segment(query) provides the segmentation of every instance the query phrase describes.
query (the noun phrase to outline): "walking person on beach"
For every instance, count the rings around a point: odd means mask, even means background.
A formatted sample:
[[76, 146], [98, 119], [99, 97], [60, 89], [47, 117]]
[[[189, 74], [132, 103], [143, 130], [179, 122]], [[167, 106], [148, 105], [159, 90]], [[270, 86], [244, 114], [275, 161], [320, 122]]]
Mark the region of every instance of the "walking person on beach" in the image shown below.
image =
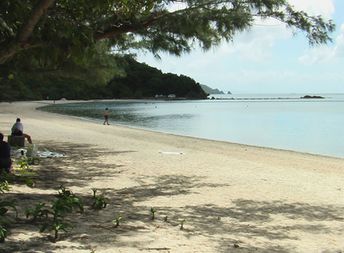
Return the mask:
[[23, 128], [23, 123], [22, 125], [21, 120], [22, 119], [18, 118], [16, 119], [16, 123], [12, 126], [11, 131], [11, 135], [14, 136], [24, 136], [31, 145], [32, 143], [31, 136], [27, 134], [24, 133]]
[[2, 139], [4, 139], [4, 136], [1, 132], [0, 135], [0, 175], [4, 169], [8, 174], [10, 172], [11, 164], [12, 166], [12, 161], [10, 155], [11, 152], [10, 145]]
[[104, 119], [103, 125], [108, 124], [106, 125], [110, 125], [108, 121], [109, 116], [109, 112], [108, 108], [105, 108], [104, 115], [103, 113]]

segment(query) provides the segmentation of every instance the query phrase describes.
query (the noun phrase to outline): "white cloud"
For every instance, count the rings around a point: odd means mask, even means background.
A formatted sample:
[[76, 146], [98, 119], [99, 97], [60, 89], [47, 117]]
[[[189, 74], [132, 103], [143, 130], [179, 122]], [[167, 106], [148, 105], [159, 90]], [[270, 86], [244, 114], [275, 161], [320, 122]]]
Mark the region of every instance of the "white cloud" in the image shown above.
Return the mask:
[[329, 18], [334, 14], [335, 10], [335, 6], [333, 2], [333, 0], [290, 0], [288, 1], [291, 5], [295, 6], [296, 9], [303, 10], [312, 15], [322, 15], [327, 18]]
[[331, 46], [322, 46], [314, 48], [308, 49], [299, 59], [300, 62], [304, 64], [311, 64], [325, 62], [329, 62], [335, 60], [339, 58], [344, 57], [344, 24], [342, 24], [341, 27], [340, 32], [339, 34], [335, 40], [333, 45]]
[[[292, 30], [288, 29], [285, 25], [278, 21], [271, 19], [267, 19], [269, 20], [257, 21], [257, 25], [253, 27], [250, 31], [240, 35], [235, 40], [235, 45], [231, 52], [240, 53], [242, 57], [252, 61], [263, 61], [269, 59], [273, 45], [279, 40], [285, 40], [293, 38]], [[335, 9], [333, 0], [288, 0], [296, 9], [305, 11], [312, 15], [322, 15], [326, 18], [330, 18], [334, 13]], [[322, 49], [318, 48], [317, 53], [312, 55], [311, 59], [303, 59], [306, 61], [316, 62], [319, 58], [325, 59], [330, 57], [327, 48]], [[343, 53], [343, 46], [339, 49]], [[342, 40], [344, 40], [343, 36]]]
[[342, 24], [341, 27], [340, 33], [336, 40], [336, 44], [334, 48], [334, 54], [338, 57], [344, 57], [344, 24]]
[[[271, 56], [271, 49], [278, 40], [285, 40], [293, 38], [292, 30], [288, 29], [285, 25], [278, 21], [271, 19], [266, 20], [257, 20], [255, 25], [248, 31], [246, 31], [238, 35], [234, 39], [234, 44], [225, 45], [220, 48], [220, 55], [240, 54], [241, 57], [254, 62], [259, 62], [268, 60]], [[328, 19], [334, 14], [335, 8], [333, 0], [289, 0], [289, 3], [294, 6], [297, 10], [301, 10], [305, 11], [311, 15], [321, 15]], [[325, 59], [330, 57], [328, 48], [324, 47], [320, 47], [315, 50], [317, 52], [312, 54], [311, 59], [302, 59], [302, 61], [306, 61], [315, 62], [319, 59]], [[343, 41], [337, 49], [344, 55], [344, 42]], [[341, 40], [344, 41], [344, 35]]]
[[331, 61], [334, 57], [334, 52], [333, 48], [328, 47], [324, 46], [318, 46], [320, 47], [308, 49], [305, 54], [300, 57], [299, 58], [299, 62], [306, 65], [311, 65], [317, 63], [323, 62], [327, 62]]
[[287, 39], [292, 37], [291, 31], [287, 30], [284, 25], [278, 21], [274, 20], [266, 20], [264, 21], [256, 21], [256, 25], [254, 25], [251, 29], [240, 34], [234, 39], [234, 44], [231, 44], [232, 47], [231, 52], [239, 54], [243, 58], [252, 61], [256, 62], [260, 62], [268, 60], [271, 58], [272, 50], [271, 50], [277, 41], [283, 39]]

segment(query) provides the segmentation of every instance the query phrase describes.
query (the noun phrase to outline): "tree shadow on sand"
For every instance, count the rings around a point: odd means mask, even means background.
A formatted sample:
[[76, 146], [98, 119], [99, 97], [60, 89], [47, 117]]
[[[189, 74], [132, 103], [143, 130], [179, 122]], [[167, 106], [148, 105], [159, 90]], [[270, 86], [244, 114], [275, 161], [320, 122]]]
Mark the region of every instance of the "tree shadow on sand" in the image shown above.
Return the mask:
[[55, 188], [62, 184], [65, 185], [71, 184], [72, 186], [81, 187], [87, 186], [90, 180], [99, 180], [118, 174], [122, 172], [122, 165], [116, 164], [108, 164], [101, 160], [100, 156], [118, 156], [126, 153], [137, 152], [132, 150], [124, 150], [115, 152], [90, 145], [82, 145], [67, 143], [54, 143], [53, 148], [50, 143], [43, 142], [39, 145], [50, 151], [57, 152], [65, 155], [64, 157], [56, 158], [42, 158], [39, 170], [38, 171], [38, 178], [42, 180], [37, 181], [36, 187], [44, 189], [45, 188], [49, 189], [54, 188], [51, 184], [53, 181]]
[[[324, 234], [333, 232], [326, 224], [331, 223], [344, 225], [344, 208], [340, 206], [328, 205], [322, 206], [312, 205], [305, 203], [286, 203], [279, 201], [256, 201], [252, 199], [235, 199], [225, 207], [213, 205], [210, 198], [208, 205], [189, 205], [177, 208], [169, 205], [156, 207], [156, 219], [152, 221], [149, 211], [151, 207], [144, 203], [155, 198], [172, 196], [176, 198], [195, 193], [203, 188], [219, 188], [229, 186], [225, 184], [206, 183], [206, 178], [197, 176], [170, 175], [137, 178], [138, 185], [121, 189], [105, 188], [101, 190], [105, 195], [109, 203], [108, 207], [99, 211], [90, 210], [92, 201], [91, 190], [89, 195], [78, 195], [84, 200], [85, 214], [71, 214], [68, 219], [76, 227], [71, 232], [62, 236], [61, 241], [55, 244], [48, 241], [45, 234], [38, 234], [39, 227], [30, 224], [23, 218], [24, 208], [39, 202], [49, 202], [55, 197], [51, 194], [23, 193], [7, 193], [7, 198], [16, 199], [21, 201], [20, 217], [12, 228], [13, 237], [9, 236], [8, 241], [0, 246], [0, 252], [35, 252], [35, 247], [44, 248], [44, 252], [68, 251], [77, 250], [90, 252], [95, 245], [107, 245], [112, 248], [122, 248], [151, 252], [149, 234], [154, 233], [160, 229], [172, 229], [181, 236], [191, 240], [200, 236], [207, 238], [218, 245], [214, 252], [280, 252], [284, 253], [297, 251], [291, 246], [281, 246], [281, 240], [294, 241], [301, 240], [292, 232], [300, 232], [310, 234]], [[54, 151], [66, 153], [67, 157], [42, 160], [38, 173], [36, 187], [43, 190], [57, 189], [59, 185], [87, 187], [90, 180], [100, 180], [114, 176], [127, 168], [114, 164], [106, 164], [98, 158], [102, 155], [118, 156], [122, 153], [135, 152], [130, 150], [126, 150], [119, 152], [111, 152], [91, 146], [60, 143], [54, 145]], [[270, 243], [256, 245], [248, 245], [242, 242], [242, 238], [259, 238]], [[277, 215], [285, 219], [295, 221], [287, 225], [279, 224], [273, 221]], [[28, 240], [19, 243], [15, 236], [18, 232], [30, 235]], [[119, 215], [123, 216], [123, 221], [118, 228], [111, 222]], [[173, 248], [162, 248], [161, 252], [178, 252], [178, 244]], [[180, 221], [185, 219], [185, 228], [180, 230]], [[121, 240], [129, 237], [133, 240]], [[238, 248], [233, 246], [239, 244]]]

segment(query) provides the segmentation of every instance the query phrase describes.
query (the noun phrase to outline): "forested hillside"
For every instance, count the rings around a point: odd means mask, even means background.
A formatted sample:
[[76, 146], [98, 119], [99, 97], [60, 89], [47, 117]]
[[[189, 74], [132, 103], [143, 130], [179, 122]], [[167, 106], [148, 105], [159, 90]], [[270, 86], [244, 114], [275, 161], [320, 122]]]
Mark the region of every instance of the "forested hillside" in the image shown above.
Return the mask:
[[47, 65], [42, 67], [41, 63], [36, 67], [22, 62], [12, 65], [2, 65], [0, 69], [1, 76], [0, 85], [0, 101], [27, 100], [56, 99], [66, 98], [67, 99], [93, 99], [126, 98], [151, 98], [160, 95], [166, 96], [170, 94], [175, 94], [177, 98], [206, 98], [206, 94], [194, 80], [186, 76], [180, 76], [173, 74], [163, 74], [160, 70], [138, 62], [129, 56], [114, 56], [111, 64], [112, 68], [109, 72], [109, 67], [103, 68], [90, 66], [80, 67], [70, 62], [66, 62], [62, 66], [51, 68]]
[[199, 84], [189, 77], [182, 75], [179, 76], [171, 73], [163, 74], [160, 70], [138, 62], [127, 56], [124, 68], [125, 76], [114, 77], [107, 86], [109, 93], [115, 98], [143, 98], [159, 96], [165, 97], [171, 94], [177, 95], [175, 97], [192, 99], [199, 98], [206, 98], [207, 94], [203, 90]]

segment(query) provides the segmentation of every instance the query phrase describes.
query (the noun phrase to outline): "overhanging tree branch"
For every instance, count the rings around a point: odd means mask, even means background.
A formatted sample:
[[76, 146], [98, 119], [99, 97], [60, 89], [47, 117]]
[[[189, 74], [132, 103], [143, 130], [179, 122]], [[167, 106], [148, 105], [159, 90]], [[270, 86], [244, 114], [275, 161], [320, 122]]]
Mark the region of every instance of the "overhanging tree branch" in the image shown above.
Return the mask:
[[32, 11], [30, 16], [26, 22], [23, 26], [18, 34], [18, 40], [20, 43], [24, 43], [28, 40], [32, 33], [35, 27], [41, 18], [47, 11], [55, 2], [55, 0], [41, 0], [34, 8]]
[[42, 17], [47, 11], [55, 2], [55, 0], [41, 0], [33, 9], [30, 15], [27, 20], [17, 34], [13, 41], [12, 41], [0, 50], [0, 64], [5, 62], [12, 57], [19, 51], [34, 47], [37, 45], [31, 45], [28, 41], [34, 30], [37, 24]]
[[[72, 0], [74, 1], [38, 0], [34, 1], [8, 0], [6, 5], [0, 1], [0, 16], [8, 27], [2, 26], [4, 37], [0, 39], [0, 64], [5, 62], [17, 53], [31, 47], [34, 43], [49, 47], [54, 47], [62, 53], [68, 51], [68, 55], [82, 55], [83, 50], [92, 47], [100, 40], [109, 39], [110, 48], [131, 45], [133, 36], [125, 36], [131, 33], [141, 36], [142, 43], [135, 43], [139, 47], [145, 47], [152, 51], [173, 49], [173, 53], [179, 53], [196, 41], [203, 45], [206, 50], [222, 40], [231, 40], [236, 32], [241, 31], [252, 26], [255, 17], [278, 19], [288, 26], [305, 31], [311, 44], [319, 44], [331, 41], [328, 33], [333, 31], [335, 25], [330, 21], [325, 21], [320, 17], [309, 16], [304, 12], [295, 10], [286, 0], [156, 0], [143, 1], [141, 0], [121, 1], [114, 0], [96, 1]], [[169, 7], [176, 3], [182, 3], [181, 8], [175, 10]], [[10, 12], [20, 4], [21, 8], [14, 16]], [[45, 15], [51, 6], [55, 6], [49, 15]], [[34, 7], [31, 6], [33, 1], [37, 3]], [[46, 22], [41, 22], [44, 15]]]
[[193, 5], [187, 8], [181, 9], [171, 12], [163, 11], [165, 12], [154, 12], [139, 25], [131, 25], [133, 24], [124, 25], [117, 27], [113, 27], [103, 32], [97, 32], [95, 35], [95, 40], [99, 40], [111, 38], [114, 38], [124, 33], [133, 32], [140, 30], [141, 30], [150, 26], [162, 19], [171, 16], [175, 16], [181, 14], [185, 14], [192, 11], [197, 9], [204, 8], [207, 6], [217, 4], [221, 4], [228, 3], [228, 0], [219, 0], [215, 1], [209, 1], [198, 4], [197, 5]]

